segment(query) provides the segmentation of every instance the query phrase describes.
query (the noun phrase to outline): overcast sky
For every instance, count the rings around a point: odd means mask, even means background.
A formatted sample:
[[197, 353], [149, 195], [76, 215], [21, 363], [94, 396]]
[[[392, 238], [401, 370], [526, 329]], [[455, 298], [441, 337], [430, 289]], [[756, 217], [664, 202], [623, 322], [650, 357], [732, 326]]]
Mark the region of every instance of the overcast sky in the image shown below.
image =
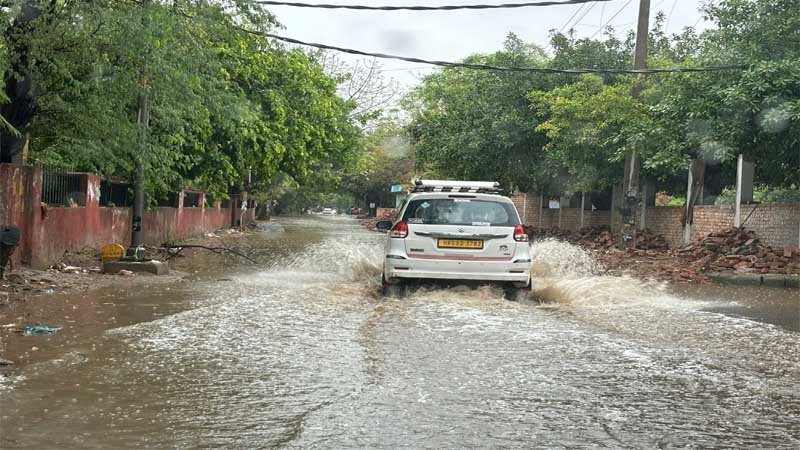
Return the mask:
[[[606, 2], [595, 2], [582, 5], [571, 5], [490, 10], [436, 11], [431, 12], [331, 10], [275, 6], [268, 7], [286, 28], [278, 33], [301, 40], [371, 51], [442, 60], [457, 60], [474, 53], [486, 53], [499, 50], [508, 32], [514, 32], [524, 40], [547, 47], [549, 30], [574, 28], [579, 37], [590, 37], [607, 25], [612, 25], [620, 36], [635, 26], [639, 0], [613, 0]], [[659, 10], [668, 15], [667, 32], [675, 33], [690, 25], [702, 30], [708, 26], [697, 9], [707, 0], [651, 0], [651, 22]], [[295, 0], [310, 3], [359, 4], [370, 5], [432, 5], [506, 3], [522, 2], [524, 0]], [[416, 84], [419, 78], [432, 70], [427, 66], [399, 61], [383, 60], [385, 73], [398, 81], [405, 89]]]

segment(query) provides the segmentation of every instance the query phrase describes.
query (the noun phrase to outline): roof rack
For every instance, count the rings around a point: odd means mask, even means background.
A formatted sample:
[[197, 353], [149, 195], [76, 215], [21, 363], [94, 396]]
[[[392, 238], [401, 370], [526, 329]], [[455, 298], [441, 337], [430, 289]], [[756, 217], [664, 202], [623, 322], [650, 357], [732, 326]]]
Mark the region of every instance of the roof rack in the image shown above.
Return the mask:
[[502, 191], [498, 182], [476, 181], [460, 181], [438, 180], [423, 180], [419, 179], [414, 182], [415, 185], [412, 192], [416, 193], [421, 192], [453, 192], [476, 193], [481, 193], [500, 194]]

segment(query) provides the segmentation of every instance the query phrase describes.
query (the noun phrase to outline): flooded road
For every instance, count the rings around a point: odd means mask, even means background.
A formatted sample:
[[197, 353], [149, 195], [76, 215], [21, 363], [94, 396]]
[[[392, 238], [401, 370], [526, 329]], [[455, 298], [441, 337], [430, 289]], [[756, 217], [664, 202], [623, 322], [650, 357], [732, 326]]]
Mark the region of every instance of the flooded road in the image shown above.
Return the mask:
[[120, 326], [100, 334], [74, 335], [54, 361], [30, 365], [0, 385], [0, 448], [48, 449], [365, 448], [799, 448], [800, 442], [800, 297], [797, 291], [732, 288], [683, 288], [678, 292], [632, 280], [600, 276], [590, 257], [568, 244], [549, 242], [535, 244], [538, 295], [544, 303], [504, 301], [500, 288], [421, 288], [400, 301], [377, 298], [382, 236], [361, 230], [355, 222], [342, 218], [279, 219], [276, 229], [258, 238], [263, 267], [242, 266], [235, 260], [211, 259], [190, 284], [162, 285], [120, 295], [97, 291], [114, 310]]

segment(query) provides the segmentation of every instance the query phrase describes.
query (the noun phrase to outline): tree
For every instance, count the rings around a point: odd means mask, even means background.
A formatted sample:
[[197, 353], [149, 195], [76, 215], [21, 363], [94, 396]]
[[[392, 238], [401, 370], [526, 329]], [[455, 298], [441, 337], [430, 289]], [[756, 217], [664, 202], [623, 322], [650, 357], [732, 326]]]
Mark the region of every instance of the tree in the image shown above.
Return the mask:
[[376, 58], [369, 60], [358, 60], [352, 63], [348, 63], [333, 52], [319, 51], [312, 53], [312, 57], [319, 61], [324, 71], [338, 83], [338, 91], [340, 96], [353, 106], [350, 117], [363, 128], [370, 131], [379, 125], [379, 120], [383, 112], [391, 105], [399, 91], [399, 85], [393, 80], [389, 79], [383, 74], [382, 66]]
[[[404, 103], [413, 118], [407, 130], [416, 149], [420, 165], [444, 176], [459, 179], [499, 180], [505, 184], [531, 190], [543, 188], [552, 182], [553, 174], [541, 164], [542, 148], [546, 142], [545, 135], [537, 130], [537, 119], [529, 108], [526, 96], [529, 91], [546, 89], [553, 85], [552, 77], [535, 74], [482, 71], [453, 68], [446, 68], [423, 79], [422, 84], [407, 97]], [[489, 55], [473, 55], [464, 62], [514, 66], [543, 67], [547, 63], [543, 49], [523, 42], [513, 34], [509, 34], [502, 51]]]
[[258, 35], [276, 26], [275, 18], [252, 2], [241, 0], [152, 2], [145, 10], [136, 3], [107, 0], [92, 0], [84, 2], [56, 1], [33, 22], [36, 32], [24, 34], [31, 62], [30, 75], [36, 109], [26, 130], [31, 136], [31, 156], [38, 161], [119, 177], [129, 177], [136, 154], [136, 98], [143, 88], [148, 93], [151, 115], [146, 164], [148, 190], [154, 198], [187, 186], [206, 189], [213, 198], [223, 198], [230, 190], [244, 190], [249, 176], [266, 186], [279, 171], [303, 181], [319, 165], [348, 164], [354, 157], [360, 133], [349, 116], [354, 106], [336, 95], [336, 84], [315, 60], [299, 50], [276, 44]]

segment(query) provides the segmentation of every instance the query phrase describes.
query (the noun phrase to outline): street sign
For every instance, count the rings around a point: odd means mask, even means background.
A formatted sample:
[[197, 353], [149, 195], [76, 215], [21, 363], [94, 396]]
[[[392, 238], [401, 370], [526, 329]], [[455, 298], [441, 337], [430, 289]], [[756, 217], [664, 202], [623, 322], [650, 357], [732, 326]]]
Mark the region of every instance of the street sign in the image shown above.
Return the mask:
[[116, 261], [122, 258], [125, 253], [125, 249], [122, 245], [118, 244], [111, 244], [104, 246], [101, 250], [101, 258], [103, 262]]
[[391, 192], [394, 193], [402, 192], [403, 190], [403, 186], [401, 185], [392, 185], [391, 188]]

